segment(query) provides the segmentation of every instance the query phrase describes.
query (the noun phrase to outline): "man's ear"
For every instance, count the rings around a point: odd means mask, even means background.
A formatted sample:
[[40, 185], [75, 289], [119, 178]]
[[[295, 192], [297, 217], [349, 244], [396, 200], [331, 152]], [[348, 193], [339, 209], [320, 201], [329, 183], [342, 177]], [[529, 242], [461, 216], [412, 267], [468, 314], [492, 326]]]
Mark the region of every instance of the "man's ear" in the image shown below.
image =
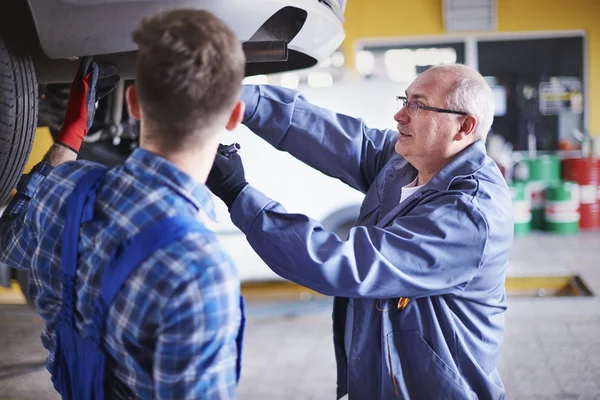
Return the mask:
[[129, 115], [136, 120], [141, 120], [141, 108], [139, 102], [135, 85], [130, 85], [126, 91], [126, 98]]
[[242, 121], [244, 114], [245, 108], [245, 104], [241, 99], [236, 104], [232, 112], [226, 125], [226, 130], [232, 131], [236, 129]]
[[458, 141], [462, 140], [467, 137], [473, 133], [477, 124], [477, 118], [471, 115], [468, 115], [462, 118], [464, 118], [459, 129], [459, 130], [455, 136], [455, 140]]

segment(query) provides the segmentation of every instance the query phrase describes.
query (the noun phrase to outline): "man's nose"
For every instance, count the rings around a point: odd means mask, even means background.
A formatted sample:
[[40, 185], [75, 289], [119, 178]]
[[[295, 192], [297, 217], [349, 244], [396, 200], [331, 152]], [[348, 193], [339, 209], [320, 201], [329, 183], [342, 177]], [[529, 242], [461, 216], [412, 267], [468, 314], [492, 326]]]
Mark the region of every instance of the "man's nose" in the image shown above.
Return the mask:
[[397, 122], [404, 122], [404, 123], [408, 122], [409, 118], [408, 111], [406, 107], [401, 107], [400, 110], [397, 111], [394, 116], [394, 120]]

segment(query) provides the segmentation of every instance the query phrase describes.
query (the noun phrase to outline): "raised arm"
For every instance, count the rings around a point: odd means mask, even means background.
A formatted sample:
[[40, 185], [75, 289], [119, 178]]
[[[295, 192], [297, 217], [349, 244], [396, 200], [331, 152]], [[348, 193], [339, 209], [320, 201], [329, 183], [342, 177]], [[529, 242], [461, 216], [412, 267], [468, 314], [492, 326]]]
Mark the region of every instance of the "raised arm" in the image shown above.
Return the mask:
[[386, 227], [355, 227], [350, 230], [349, 237], [346, 241], [327, 231], [317, 222], [301, 214], [287, 214], [282, 206], [248, 185], [235, 202], [231, 211], [232, 221], [245, 233], [250, 244], [261, 258], [280, 276], [324, 294], [333, 296], [381, 298], [402, 297], [421, 297], [445, 294], [459, 294], [473, 277], [481, 264], [488, 237], [487, 224], [478, 210], [467, 199], [455, 194], [443, 195], [432, 201], [416, 207], [407, 215], [399, 217]]
[[287, 152], [308, 165], [328, 175], [339, 179], [362, 192], [366, 192], [383, 166], [393, 153], [397, 134], [393, 131], [368, 128], [362, 119], [355, 118], [334, 112], [311, 104], [297, 91], [275, 86], [259, 85], [246, 85], [242, 91], [242, 100], [247, 104], [243, 123], [255, 133], [276, 148]]
[[[100, 75], [100, 67], [94, 62], [92, 57], [83, 57], [71, 86], [65, 118], [55, 143], [46, 154], [43, 161], [34, 167], [31, 173], [23, 176], [17, 188], [16, 194], [0, 219], [0, 261], [12, 267], [24, 269], [28, 268], [36, 242], [34, 224], [38, 222], [36, 217], [45, 205], [31, 204], [32, 197], [55, 166], [74, 160], [86, 134], [92, 125], [95, 113], [95, 103], [114, 89], [119, 78], [114, 67], [105, 66]], [[52, 190], [51, 186], [41, 190]]]

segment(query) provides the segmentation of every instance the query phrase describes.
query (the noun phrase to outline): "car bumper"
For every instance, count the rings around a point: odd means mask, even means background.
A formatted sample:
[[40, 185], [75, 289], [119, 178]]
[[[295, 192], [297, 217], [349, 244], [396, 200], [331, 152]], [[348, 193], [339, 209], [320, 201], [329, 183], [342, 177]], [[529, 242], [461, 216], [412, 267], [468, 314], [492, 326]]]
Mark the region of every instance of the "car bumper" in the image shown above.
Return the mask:
[[[344, 38], [344, 30], [338, 12], [319, 0], [302, 0], [284, 1], [262, 0], [139, 0], [132, 1], [101, 0], [29, 0], [38, 33], [41, 49], [47, 59], [37, 63], [38, 80], [42, 83], [47, 82], [69, 81], [76, 67], [75, 62], [64, 62], [59, 65], [50, 65], [52, 60], [69, 59], [86, 55], [111, 55], [118, 58], [120, 54], [127, 54], [135, 51], [135, 46], [131, 39], [131, 33], [142, 17], [152, 15], [166, 9], [183, 8], [205, 9], [213, 13], [225, 21], [243, 42], [256, 39], [255, 34], [268, 19], [284, 7], [294, 7], [306, 11], [306, 20], [303, 27], [287, 45], [290, 50], [313, 58], [315, 63], [322, 60], [338, 48]], [[124, 76], [133, 72], [128, 70], [136, 63], [122, 63], [125, 69]], [[60, 78], [56, 78], [57, 72], [67, 70]]]

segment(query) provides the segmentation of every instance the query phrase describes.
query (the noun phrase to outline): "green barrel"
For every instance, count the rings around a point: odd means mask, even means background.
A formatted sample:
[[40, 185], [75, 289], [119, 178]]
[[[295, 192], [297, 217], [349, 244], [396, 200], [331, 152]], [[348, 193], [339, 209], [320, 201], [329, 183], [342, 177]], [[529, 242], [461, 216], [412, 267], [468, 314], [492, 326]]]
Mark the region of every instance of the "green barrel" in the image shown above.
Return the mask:
[[544, 229], [544, 192], [548, 184], [548, 183], [541, 181], [533, 181], [526, 184], [526, 191], [530, 194], [531, 198], [531, 210], [532, 220], [531, 224], [533, 229]]
[[548, 184], [560, 182], [561, 178], [560, 169], [560, 160], [558, 156], [552, 155], [543, 155], [534, 158], [530, 158], [526, 160], [529, 171], [528, 181], [540, 181]]
[[537, 157], [525, 159], [524, 162], [527, 166], [527, 185], [526, 189], [531, 195], [531, 206], [532, 222], [531, 224], [533, 229], [545, 229], [544, 195], [545, 189], [550, 185], [555, 184], [560, 182], [560, 160], [558, 156], [552, 155], [542, 155]]
[[513, 215], [514, 225], [514, 231], [515, 235], [527, 235], [531, 230], [532, 215], [531, 210], [531, 201], [529, 192], [526, 189], [526, 184], [523, 182], [515, 182], [509, 185], [509, 188], [511, 192]]
[[544, 208], [545, 214], [545, 227], [547, 231], [559, 234], [572, 234], [578, 232], [580, 215], [578, 211], [579, 203], [579, 187], [575, 182], [562, 181], [549, 185], [545, 190], [545, 204]]

